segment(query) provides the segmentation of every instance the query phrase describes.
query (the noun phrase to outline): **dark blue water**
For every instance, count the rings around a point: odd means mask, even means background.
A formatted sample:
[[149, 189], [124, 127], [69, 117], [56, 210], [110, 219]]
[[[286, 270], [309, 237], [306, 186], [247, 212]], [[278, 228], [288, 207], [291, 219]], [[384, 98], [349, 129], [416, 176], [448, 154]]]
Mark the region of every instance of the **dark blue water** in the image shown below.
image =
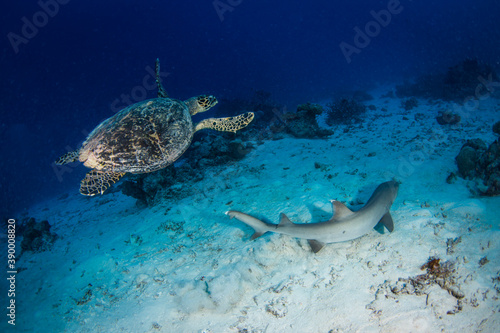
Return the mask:
[[330, 99], [340, 90], [372, 88], [380, 84], [394, 85], [414, 76], [441, 71], [468, 57], [476, 57], [498, 68], [500, 59], [499, 1], [462, 1], [356, 1], [349, 4], [339, 1], [260, 0], [114, 1], [41, 0], [17, 2], [11, 1], [3, 6], [1, 13], [1, 65], [0, 95], [1, 117], [0, 128], [2, 217], [47, 197], [59, 195], [68, 190], [78, 191], [79, 182], [86, 170], [81, 166], [55, 170], [51, 162], [70, 148], [75, 148], [98, 123], [129, 103], [156, 96], [151, 74], [157, 56], [161, 59], [164, 84], [171, 96], [183, 99], [203, 93], [211, 93], [220, 98], [246, 97], [255, 89], [269, 90], [275, 100], [293, 110], [298, 103]]

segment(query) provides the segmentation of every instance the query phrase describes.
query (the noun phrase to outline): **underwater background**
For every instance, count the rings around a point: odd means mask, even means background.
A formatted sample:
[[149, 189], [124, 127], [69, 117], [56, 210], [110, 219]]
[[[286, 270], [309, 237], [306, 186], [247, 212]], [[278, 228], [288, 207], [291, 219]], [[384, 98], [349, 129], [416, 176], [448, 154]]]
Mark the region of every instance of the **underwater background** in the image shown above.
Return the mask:
[[[43, 332], [435, 332], [448, 331], [493, 332], [500, 324], [500, 42], [499, 1], [303, 1], [223, 0], [149, 1], [42, 0], [8, 3], [0, 13], [2, 39], [0, 53], [0, 190], [2, 229], [16, 221], [16, 297], [16, 328], [3, 317], [0, 331]], [[197, 132], [188, 150], [172, 165], [153, 173], [125, 176], [102, 195], [87, 198], [79, 193], [80, 182], [89, 170], [80, 163], [57, 165], [53, 162], [65, 153], [77, 149], [96, 125], [131, 104], [156, 97], [155, 60], [161, 60], [160, 79], [169, 96], [180, 100], [211, 93], [220, 101], [213, 109], [193, 117], [194, 123], [209, 117], [227, 117], [253, 111], [253, 123], [235, 133], [204, 131]], [[362, 208], [377, 186], [392, 179], [401, 184], [390, 210], [394, 223], [394, 232], [371, 231], [361, 238], [327, 245], [315, 254], [304, 239], [269, 233], [253, 241], [251, 228], [223, 213], [234, 209], [276, 225], [282, 212], [296, 223], [315, 223], [332, 218], [332, 198], [357, 211]], [[1, 248], [7, 246], [7, 232], [0, 231]], [[2, 272], [1, 294], [9, 288]], [[0, 260], [7, 262], [6, 251], [1, 249]]]
[[[97, 124], [128, 103], [121, 98], [122, 94], [131, 96], [132, 101], [155, 97], [156, 90], [150, 88], [151, 78], [143, 88], [156, 58], [160, 58], [165, 75], [164, 85], [171, 96], [182, 99], [205, 93], [212, 93], [218, 98], [251, 98], [255, 89], [270, 92], [273, 100], [293, 111], [298, 103], [334, 99], [338, 91], [369, 89], [377, 85], [398, 83], [423, 74], [441, 72], [467, 58], [476, 58], [493, 65], [498, 65], [500, 30], [497, 23], [500, 4], [496, 1], [400, 1], [401, 13], [391, 15], [390, 22], [377, 33], [359, 53], [353, 53], [349, 64], [339, 45], [344, 42], [354, 46], [355, 26], [361, 29], [374, 18], [369, 12], [387, 9], [388, 1], [358, 1], [354, 2], [322, 1], [234, 1], [233, 6], [224, 1], [140, 2], [132, 1], [91, 1], [58, 1], [56, 6], [46, 5], [52, 15], [36, 16], [43, 8], [37, 1], [11, 2], [2, 11], [1, 93], [1, 191], [4, 215], [26, 207], [32, 203], [70, 188], [82, 177], [84, 170], [80, 167], [58, 176], [50, 165], [69, 146], [75, 148]], [[35, 17], [40, 27], [22, 28]]]

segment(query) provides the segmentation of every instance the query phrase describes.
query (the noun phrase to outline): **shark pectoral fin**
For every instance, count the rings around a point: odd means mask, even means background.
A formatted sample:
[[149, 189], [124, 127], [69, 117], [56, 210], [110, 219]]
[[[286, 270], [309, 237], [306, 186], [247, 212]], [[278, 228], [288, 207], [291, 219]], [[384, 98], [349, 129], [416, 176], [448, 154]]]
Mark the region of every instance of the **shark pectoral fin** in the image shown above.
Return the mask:
[[384, 234], [385, 232], [385, 228], [383, 224], [381, 223], [377, 223], [374, 228], [374, 230], [380, 234]]
[[332, 205], [334, 210], [334, 214], [331, 220], [339, 220], [344, 218], [355, 213], [342, 203], [336, 200], [331, 200]]
[[382, 218], [379, 222], [379, 223], [383, 224], [391, 233], [394, 229], [394, 225], [392, 217], [388, 211]]
[[317, 240], [309, 239], [308, 242], [311, 248], [314, 253], [318, 253], [325, 245], [326, 244]]
[[255, 232], [251, 237], [251, 238], [249, 239], [254, 240], [259, 237], [266, 233], [267, 232], [261, 232], [255, 231]]
[[278, 227], [282, 227], [288, 225], [293, 225], [294, 223], [290, 221], [290, 219], [283, 213], [281, 213], [280, 216], [280, 222], [278, 226]]

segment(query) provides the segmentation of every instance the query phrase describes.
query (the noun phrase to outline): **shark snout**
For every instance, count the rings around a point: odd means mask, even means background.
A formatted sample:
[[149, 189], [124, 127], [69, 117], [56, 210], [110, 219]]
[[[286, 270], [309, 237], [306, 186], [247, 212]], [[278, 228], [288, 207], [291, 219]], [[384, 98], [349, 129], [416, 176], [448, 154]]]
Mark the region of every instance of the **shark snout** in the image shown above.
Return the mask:
[[387, 183], [392, 192], [395, 198], [397, 196], [399, 188], [400, 183], [394, 180], [392, 180]]

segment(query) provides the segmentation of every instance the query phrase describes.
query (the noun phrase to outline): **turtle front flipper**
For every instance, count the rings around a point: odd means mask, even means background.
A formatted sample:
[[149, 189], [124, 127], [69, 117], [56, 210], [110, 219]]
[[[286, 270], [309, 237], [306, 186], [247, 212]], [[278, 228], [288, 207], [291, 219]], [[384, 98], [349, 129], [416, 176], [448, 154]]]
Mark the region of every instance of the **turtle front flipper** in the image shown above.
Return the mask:
[[65, 154], [58, 158], [55, 162], [55, 164], [59, 165], [63, 165], [69, 163], [75, 162], [78, 161], [79, 155], [79, 150], [75, 150], [77, 151], [72, 151]]
[[202, 129], [212, 129], [218, 131], [235, 132], [241, 129], [246, 127], [254, 118], [254, 112], [248, 112], [234, 117], [220, 118], [212, 118], [206, 119], [196, 124], [195, 128], [195, 132]]
[[82, 195], [93, 196], [97, 194], [103, 194], [106, 189], [113, 184], [119, 180], [125, 173], [118, 173], [110, 171], [104, 171], [92, 170], [86, 174], [85, 178], [81, 181], [80, 192]]

